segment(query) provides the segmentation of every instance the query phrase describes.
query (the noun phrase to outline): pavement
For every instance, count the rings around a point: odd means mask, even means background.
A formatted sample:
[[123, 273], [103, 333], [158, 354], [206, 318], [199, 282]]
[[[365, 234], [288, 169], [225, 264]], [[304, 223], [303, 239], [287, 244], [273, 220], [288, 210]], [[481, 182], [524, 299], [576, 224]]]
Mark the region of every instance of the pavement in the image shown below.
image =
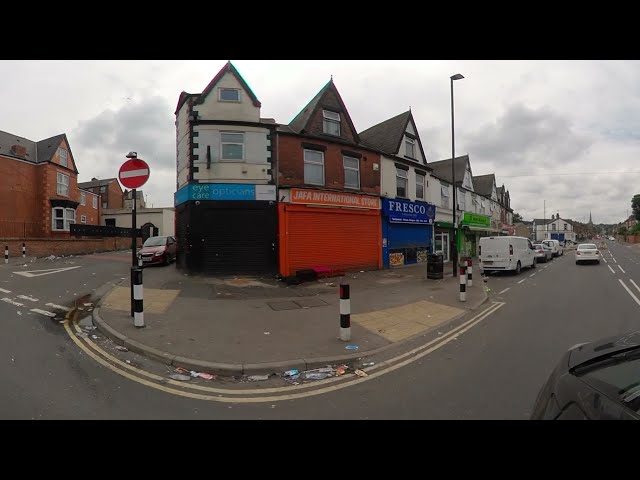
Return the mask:
[[[349, 273], [343, 277], [329, 278], [290, 286], [271, 278], [230, 277], [218, 278], [186, 275], [173, 266], [144, 268], [144, 328], [135, 328], [130, 313], [130, 294], [129, 279], [125, 278], [114, 287], [112, 282], [99, 289], [95, 296], [104, 294], [92, 314], [93, 322], [105, 336], [132, 351], [169, 365], [219, 375], [235, 376], [280, 373], [292, 369], [305, 370], [360, 360], [383, 353], [396, 354], [407, 349], [422, 337], [478, 308], [488, 299], [482, 277], [475, 268], [473, 286], [467, 287], [466, 302], [459, 301], [459, 278], [452, 275], [451, 265], [445, 266], [444, 280], [426, 279], [426, 263], [387, 270]], [[347, 342], [340, 340], [339, 288], [340, 282], [349, 284], [351, 293], [351, 339]]]

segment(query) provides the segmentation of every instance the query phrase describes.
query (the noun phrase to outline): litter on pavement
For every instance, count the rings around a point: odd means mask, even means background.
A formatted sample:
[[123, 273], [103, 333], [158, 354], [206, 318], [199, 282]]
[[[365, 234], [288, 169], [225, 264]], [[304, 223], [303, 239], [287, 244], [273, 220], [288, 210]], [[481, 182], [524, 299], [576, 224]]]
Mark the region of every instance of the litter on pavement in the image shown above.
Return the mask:
[[269, 375], [253, 375], [247, 377], [249, 381], [262, 381], [267, 380], [269, 379]]
[[298, 374], [299, 372], [299, 370], [295, 369], [291, 369], [293, 370], [288, 370], [283, 373], [283, 376], [287, 377], [288, 376], [293, 376]]
[[168, 377], [174, 380], [181, 381], [188, 381], [192, 378], [190, 376], [179, 374], [173, 374]]
[[124, 352], [128, 352], [129, 351], [128, 348], [127, 348], [123, 346], [118, 345], [114, 348], [116, 348], [116, 350]]
[[348, 350], [358, 350], [359, 348], [359, 346], [355, 345], [347, 345], [345, 348]]
[[322, 380], [332, 375], [330, 373], [316, 372], [305, 372], [305, 379], [312, 380]]
[[365, 377], [369, 375], [365, 372], [359, 369], [356, 369], [354, 373], [360, 377]]
[[362, 364], [363, 367], [367, 367], [375, 365], [375, 362], [369, 362]]

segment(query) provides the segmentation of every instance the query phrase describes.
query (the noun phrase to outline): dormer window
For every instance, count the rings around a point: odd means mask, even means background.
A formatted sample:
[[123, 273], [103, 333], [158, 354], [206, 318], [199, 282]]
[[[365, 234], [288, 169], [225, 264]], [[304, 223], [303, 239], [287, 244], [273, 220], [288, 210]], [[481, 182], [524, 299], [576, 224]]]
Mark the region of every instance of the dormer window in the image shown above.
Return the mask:
[[415, 153], [415, 142], [412, 138], [405, 137], [405, 156], [414, 159], [416, 158]]
[[338, 136], [340, 136], [340, 114], [332, 111], [323, 110], [323, 133]]
[[219, 88], [219, 101], [224, 102], [241, 102], [240, 90], [231, 88]]

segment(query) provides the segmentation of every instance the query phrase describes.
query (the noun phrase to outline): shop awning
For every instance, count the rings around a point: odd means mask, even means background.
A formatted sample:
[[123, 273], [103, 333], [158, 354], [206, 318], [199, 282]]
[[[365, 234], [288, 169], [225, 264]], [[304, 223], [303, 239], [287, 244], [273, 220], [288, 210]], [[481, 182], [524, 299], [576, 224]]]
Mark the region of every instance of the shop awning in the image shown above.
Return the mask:
[[493, 233], [499, 233], [502, 231], [494, 229], [485, 227], [481, 227], [465, 225], [462, 227], [473, 231], [479, 231]]
[[435, 221], [435, 226], [443, 228], [446, 228], [453, 229], [454, 226], [452, 222], [447, 222], [437, 221], [436, 223]]

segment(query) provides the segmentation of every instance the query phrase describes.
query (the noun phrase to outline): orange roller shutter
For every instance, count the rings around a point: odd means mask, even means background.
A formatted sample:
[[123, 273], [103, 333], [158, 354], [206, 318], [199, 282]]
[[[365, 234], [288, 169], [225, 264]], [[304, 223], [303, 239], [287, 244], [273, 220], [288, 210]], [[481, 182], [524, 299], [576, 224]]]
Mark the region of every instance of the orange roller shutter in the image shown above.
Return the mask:
[[334, 270], [380, 269], [381, 250], [380, 212], [376, 210], [327, 209], [314, 207], [288, 206], [285, 210], [286, 224], [286, 245], [281, 252], [286, 252], [285, 270], [284, 275], [295, 275], [296, 271], [324, 265]]

